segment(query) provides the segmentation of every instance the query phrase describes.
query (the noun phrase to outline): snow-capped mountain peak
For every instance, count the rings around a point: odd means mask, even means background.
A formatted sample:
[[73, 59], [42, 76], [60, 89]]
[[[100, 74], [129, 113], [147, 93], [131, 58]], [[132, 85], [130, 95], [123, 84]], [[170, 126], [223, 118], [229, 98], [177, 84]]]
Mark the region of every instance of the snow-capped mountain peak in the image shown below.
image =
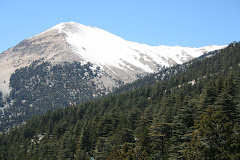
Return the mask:
[[69, 48], [79, 55], [83, 60], [100, 66], [104, 66], [115, 67], [125, 69], [121, 66], [126, 66], [126, 62], [143, 69], [148, 72], [153, 72], [153, 70], [147, 66], [139, 62], [140, 56], [139, 55], [140, 53], [132, 49], [136, 48], [134, 44], [103, 30], [93, 27], [86, 26], [72, 22], [67, 23], [62, 23], [52, 28], [53, 29], [57, 29], [59, 33], [63, 33], [66, 34], [66, 40], [69, 44]]
[[90, 62], [99, 66], [104, 66], [109, 68], [114, 67], [122, 69], [135, 69], [130, 66], [133, 66], [146, 72], [153, 72], [157, 70], [146, 63], [147, 62], [158, 64], [161, 66], [169, 66], [178, 63], [182, 63], [199, 56], [206, 52], [207, 52], [221, 48], [223, 47], [217, 46], [213, 48], [209, 47], [195, 48], [175, 46], [174, 47], [164, 46], [155, 46], [153, 47], [148, 45], [127, 41], [106, 31], [99, 29], [95, 27], [85, 26], [81, 24], [74, 22], [64, 22], [66, 23], [61, 23], [50, 29], [58, 30], [59, 33], [64, 33], [66, 38], [67, 43], [69, 44], [69, 48], [73, 51], [86, 62]]
[[17, 68], [28, 66], [33, 62], [37, 60], [48, 61], [54, 64], [59, 63], [77, 61], [83, 63], [81, 64], [91, 63], [94, 68], [99, 67], [104, 76], [103, 76], [97, 81], [102, 83], [104, 87], [109, 88], [114, 87], [118, 81], [125, 83], [131, 82], [137, 79], [141, 75], [156, 72], [160, 70], [164, 66], [168, 67], [177, 64], [181, 64], [192, 59], [210, 51], [216, 50], [226, 47], [224, 46], [207, 46], [199, 48], [174, 46], [151, 46], [125, 40], [104, 30], [94, 27], [82, 25], [75, 22], [63, 22], [37, 35], [22, 41], [19, 44], [0, 54], [0, 92], [9, 93], [9, 88], [8, 88], [10, 76]]

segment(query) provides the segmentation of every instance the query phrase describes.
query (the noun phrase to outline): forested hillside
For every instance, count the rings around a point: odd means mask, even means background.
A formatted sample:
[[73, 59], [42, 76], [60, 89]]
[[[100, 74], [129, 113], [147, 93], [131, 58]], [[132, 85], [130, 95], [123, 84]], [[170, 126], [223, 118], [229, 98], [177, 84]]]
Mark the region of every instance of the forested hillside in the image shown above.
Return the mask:
[[[133, 90], [140, 87], [141, 86], [145, 86], [152, 85], [157, 82], [169, 80], [172, 77], [177, 75], [183, 77], [179, 79], [185, 81], [183, 82], [189, 81], [193, 79], [193, 77], [197, 77], [200, 72], [205, 72], [200, 74], [203, 75], [209, 75], [214, 73], [218, 71], [218, 69], [212, 70], [200, 69], [202, 68], [198, 67], [200, 65], [204, 67], [210, 67], [209, 64], [205, 64], [210, 62], [209, 61], [204, 59], [211, 57], [219, 53], [222, 50], [217, 50], [215, 51], [209, 52], [199, 57], [189, 61], [183, 64], [178, 64], [171, 67], [163, 68], [158, 72], [153, 74], [150, 74], [133, 82], [115, 89], [113, 93], [119, 93], [131, 90]], [[225, 60], [221, 56], [217, 55], [218, 56], [217, 58], [213, 57], [214, 66], [218, 66], [222, 63], [219, 63], [214, 59], [218, 59], [222, 62]], [[186, 75], [186, 71], [191, 72], [189, 73], [194, 73], [195, 75], [192, 76]], [[227, 65], [222, 68], [227, 68], [232, 65], [230, 64], [225, 64]], [[197, 72], [197, 76], [194, 72], [194, 71]]]
[[[103, 76], [110, 76], [101, 72], [100, 68], [94, 68], [91, 63], [83, 64], [76, 62], [71, 63], [67, 62], [60, 64], [52, 64], [48, 62], [43, 62], [39, 60], [34, 62], [33, 64], [28, 67], [18, 69], [11, 75], [10, 84], [11, 91], [9, 96], [5, 96], [4, 102], [2, 100], [2, 96], [0, 92], [0, 112], [1, 116], [0, 131], [5, 130], [22, 123], [34, 116], [43, 114], [47, 111], [71, 105], [75, 105], [80, 103], [106, 94], [110, 92], [109, 88], [105, 88], [103, 82], [97, 80]], [[219, 50], [210, 52], [194, 60], [181, 65], [177, 65], [170, 68], [163, 68], [160, 72], [143, 77], [139, 75], [139, 80], [116, 89], [113, 93], [120, 93], [144, 86], [151, 85], [159, 81], [164, 81], [175, 75], [182, 73], [188, 68], [191, 63], [198, 61], [210, 55], [217, 54]], [[124, 82], [119, 81], [115, 81], [119, 85]]]
[[[102, 75], [97, 67], [95, 70], [90, 63], [82, 64], [79, 62], [67, 63], [54, 65], [48, 62], [44, 62], [36, 61], [31, 66], [19, 69], [15, 71], [12, 75], [10, 79], [10, 84], [11, 90], [10, 95], [6, 98], [7, 100], [4, 110], [1, 111], [5, 113], [1, 117], [0, 131], [22, 123], [35, 115], [40, 115], [44, 113], [49, 110], [54, 110], [58, 108], [76, 104], [92, 99], [94, 96], [100, 96], [104, 94], [107, 89], [105, 88], [98, 89], [93, 80]], [[4, 107], [2, 100], [0, 99], [0, 103], [0, 107]], [[0, 92], [0, 98], [2, 97]]]
[[240, 137], [239, 114], [240, 100], [240, 43], [233, 43], [214, 56], [200, 61], [194, 61], [183, 71], [167, 80], [119, 94], [111, 95], [102, 99], [83, 103], [79, 105], [57, 110], [52, 112], [47, 112], [44, 116], [35, 117], [30, 120], [24, 126], [16, 127], [9, 132], [0, 135], [0, 159], [89, 159], [93, 157], [96, 159], [143, 159], [155, 159], [159, 160], [164, 159], [211, 159], [215, 160], [238, 159], [240, 156]]

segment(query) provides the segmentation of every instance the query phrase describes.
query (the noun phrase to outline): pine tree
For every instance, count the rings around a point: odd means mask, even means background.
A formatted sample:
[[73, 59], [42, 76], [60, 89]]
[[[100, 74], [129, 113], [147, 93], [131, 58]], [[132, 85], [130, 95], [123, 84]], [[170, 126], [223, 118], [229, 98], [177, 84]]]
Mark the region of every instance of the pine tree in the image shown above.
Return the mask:
[[141, 152], [143, 153], [138, 154], [136, 148], [132, 148], [128, 143], [124, 143], [121, 149], [118, 150], [111, 153], [107, 158], [107, 160], [148, 160], [152, 159], [147, 153], [146, 151]]
[[219, 106], [230, 119], [231, 120], [236, 120], [236, 119], [238, 115], [236, 103], [237, 91], [237, 85], [234, 81], [234, 77], [233, 74], [230, 74], [226, 80], [225, 79], [224, 86], [221, 93], [219, 95], [215, 103], [215, 104]]
[[148, 125], [146, 120], [144, 118], [142, 121], [141, 119], [140, 125], [136, 130], [136, 146], [137, 144], [136, 148], [138, 151], [138, 153], [142, 153], [144, 150], [148, 153], [150, 153], [150, 148], [151, 150], [150, 143], [150, 139]]
[[193, 124], [194, 126], [194, 118], [195, 108], [193, 102], [190, 101], [190, 97], [185, 97], [185, 98], [182, 103], [179, 107], [179, 110], [174, 118], [173, 122], [172, 137], [170, 138], [171, 142], [170, 153], [170, 157], [173, 159], [180, 159], [182, 156], [181, 152], [184, 146], [184, 143], [189, 140], [189, 133], [191, 133], [192, 129]]
[[89, 138], [90, 140], [90, 134], [88, 130], [89, 129], [84, 128], [82, 131], [82, 133], [79, 138], [77, 146], [80, 150], [84, 150], [89, 151], [90, 147], [90, 143]]
[[191, 142], [187, 143], [187, 146], [183, 152], [185, 158], [190, 160], [195, 159], [204, 159], [219, 160], [234, 159], [238, 159], [240, 155], [240, 135], [239, 124], [233, 124], [225, 114], [221, 110], [215, 111], [209, 107], [206, 112], [202, 115], [199, 123], [195, 125], [196, 129], [193, 133], [192, 136]]
[[209, 106], [209, 105], [213, 105], [216, 100], [217, 96], [217, 93], [215, 81], [210, 81], [205, 87], [201, 95], [200, 100], [202, 104], [203, 108]]
[[63, 136], [62, 138], [62, 142], [61, 140], [59, 150], [59, 155], [60, 159], [72, 159], [74, 154], [76, 144], [75, 139], [72, 134], [68, 131], [66, 131]]

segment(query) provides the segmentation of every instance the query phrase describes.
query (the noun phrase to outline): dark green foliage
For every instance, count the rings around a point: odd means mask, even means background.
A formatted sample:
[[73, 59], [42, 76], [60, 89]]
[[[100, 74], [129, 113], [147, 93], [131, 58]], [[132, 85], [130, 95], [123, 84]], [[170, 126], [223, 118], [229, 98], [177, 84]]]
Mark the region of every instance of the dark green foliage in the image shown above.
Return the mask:
[[[192, 60], [181, 65], [176, 65], [172, 67], [168, 68], [163, 68], [157, 73], [146, 76], [130, 84], [121, 87], [116, 89], [114, 93], [119, 93], [130, 90], [134, 90], [140, 86], [146, 86], [151, 85], [157, 82], [164, 81], [170, 81], [169, 86], [174, 85], [178, 85], [192, 81], [195, 82], [202, 83], [197, 81], [202, 78], [206, 79], [217, 76], [222, 75], [227, 75], [230, 68], [235, 68], [239, 66], [240, 57], [240, 53], [239, 48], [240, 47], [239, 42], [232, 43], [226, 48], [219, 51], [214, 51], [203, 55], [198, 58]], [[202, 85], [198, 85], [199, 92], [202, 88]], [[205, 58], [210, 55], [214, 55], [209, 58]], [[164, 86], [164, 88], [166, 87], [168, 86]]]
[[229, 119], [222, 111], [215, 111], [209, 107], [206, 112], [201, 117], [200, 121], [195, 126], [196, 130], [192, 133], [192, 139], [184, 151], [184, 155], [188, 160], [197, 159], [202, 159], [221, 160], [232, 159], [234, 160], [240, 158], [240, 126], [238, 123], [234, 124]]
[[[99, 93], [93, 83], [90, 83], [94, 78], [98, 76], [98, 70], [92, 70], [90, 63], [83, 65], [77, 62], [71, 63], [67, 63], [55, 65], [51, 65], [50, 63], [45, 63], [39, 64], [39, 62], [34, 62], [31, 66], [19, 69], [15, 71], [12, 75], [10, 79], [10, 86], [12, 89], [9, 98], [12, 102], [9, 107], [5, 110], [5, 114], [2, 120], [1, 128], [7, 127], [12, 125], [16, 125], [32, 117], [32, 116], [42, 114], [49, 110], [54, 110], [58, 108], [76, 104], [93, 98], [93, 94], [100, 96], [103, 93]], [[0, 108], [3, 103], [0, 97]], [[8, 116], [11, 115], [11, 118]]]
[[2, 92], [0, 90], [0, 108], [4, 106], [2, 105], [4, 105]]
[[[185, 71], [186, 75], [182, 74], [174, 76], [167, 81], [156, 83], [154, 85], [143, 87], [130, 91], [115, 95], [113, 94], [98, 100], [82, 103], [76, 106], [58, 109], [52, 112], [48, 112], [44, 115], [30, 119], [26, 124], [0, 135], [0, 156], [9, 159], [90, 159], [90, 157], [95, 157], [95, 159], [154, 159], [158, 160], [173, 159], [203, 159], [212, 158], [233, 159], [239, 155], [239, 150], [240, 146], [238, 118], [239, 96], [240, 85], [239, 80], [240, 73], [239, 68], [240, 59], [232, 61], [235, 58], [228, 58], [229, 53], [237, 58], [240, 54], [240, 43], [232, 44], [214, 57], [209, 58], [196, 63], [204, 69], [196, 73], [195, 69]], [[217, 65], [212, 68], [207, 68], [211, 64]], [[194, 84], [187, 82], [196, 80]], [[209, 106], [213, 108], [206, 111]], [[216, 61], [223, 63], [218, 65]], [[196, 64], [193, 61], [194, 69]], [[232, 104], [230, 108], [228, 102]], [[225, 60], [221, 59], [225, 56]], [[221, 147], [216, 147], [216, 144]]]
[[223, 87], [219, 95], [215, 104], [221, 106], [221, 108], [227, 116], [231, 119], [236, 119], [238, 116], [237, 101], [236, 101], [238, 94], [237, 82], [234, 81], [234, 75], [230, 74], [230, 75], [224, 82]]
[[144, 151], [143, 152], [139, 152], [137, 148], [132, 148], [128, 143], [124, 143], [124, 146], [123, 144], [122, 149], [120, 149], [111, 153], [109, 157], [108, 156], [107, 160], [149, 160], [153, 158], [150, 158], [148, 154]]

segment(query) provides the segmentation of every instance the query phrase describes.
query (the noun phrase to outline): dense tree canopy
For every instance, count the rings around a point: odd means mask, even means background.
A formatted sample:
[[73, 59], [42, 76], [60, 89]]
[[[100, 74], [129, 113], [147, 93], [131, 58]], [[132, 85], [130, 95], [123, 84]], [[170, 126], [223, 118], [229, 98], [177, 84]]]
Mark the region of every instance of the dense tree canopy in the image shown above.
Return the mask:
[[137, 89], [107, 96], [98, 100], [92, 101], [46, 113], [45, 115], [32, 118], [24, 125], [14, 128], [9, 132], [0, 135], [0, 159], [89, 159], [93, 157], [96, 159], [153, 159], [161, 160], [170, 159], [235, 159], [239, 157], [240, 139], [239, 134], [240, 130], [239, 123], [239, 109], [240, 105], [239, 98], [240, 82], [239, 84], [240, 70], [240, 43], [233, 43], [219, 53], [210, 58], [194, 62], [182, 73], [174, 75], [167, 81], [160, 82], [144, 87], [140, 85]]

